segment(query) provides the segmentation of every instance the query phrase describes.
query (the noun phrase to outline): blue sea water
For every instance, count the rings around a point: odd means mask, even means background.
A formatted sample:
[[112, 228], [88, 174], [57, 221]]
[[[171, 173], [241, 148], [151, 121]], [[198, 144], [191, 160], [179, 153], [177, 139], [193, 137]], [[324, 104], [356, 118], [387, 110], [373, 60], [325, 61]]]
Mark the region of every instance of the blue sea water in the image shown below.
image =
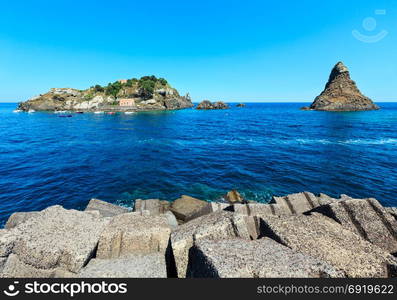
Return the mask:
[[384, 103], [379, 111], [345, 113], [302, 111], [298, 109], [308, 103], [249, 103], [246, 108], [237, 108], [233, 105], [231, 110], [201, 111], [190, 109], [175, 111], [111, 115], [77, 114], [70, 118], [61, 118], [51, 113], [13, 113], [16, 104], [0, 104], [0, 223], [4, 223], [12, 212], [39, 210], [51, 205], [58, 204], [68, 208], [82, 209], [90, 198], [96, 197], [107, 201], [130, 206], [135, 198], [158, 198], [172, 200], [185, 193], [206, 200], [215, 200], [231, 189], [238, 189], [249, 199], [266, 202], [273, 196], [303, 191], [322, 192], [334, 196], [344, 193], [354, 197], [375, 197], [387, 206], [397, 205], [397, 173], [397, 103]]

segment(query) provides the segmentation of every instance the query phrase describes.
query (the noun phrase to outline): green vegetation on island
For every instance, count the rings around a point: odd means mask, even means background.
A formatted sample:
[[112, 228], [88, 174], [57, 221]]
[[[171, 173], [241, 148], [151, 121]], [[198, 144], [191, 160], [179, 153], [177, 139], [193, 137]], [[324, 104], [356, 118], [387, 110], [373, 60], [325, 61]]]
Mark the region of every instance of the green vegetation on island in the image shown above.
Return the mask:
[[106, 86], [96, 85], [90, 88], [94, 93], [88, 94], [94, 96], [95, 93], [103, 93], [103, 92], [107, 95], [112, 96], [116, 98], [120, 91], [124, 88], [130, 88], [143, 90], [142, 91], [144, 95], [148, 100], [154, 93], [155, 89], [164, 88], [171, 88], [166, 79], [162, 78], [158, 78], [153, 75], [150, 76], [144, 76], [139, 79], [135, 78], [124, 80], [120, 80], [110, 83]]

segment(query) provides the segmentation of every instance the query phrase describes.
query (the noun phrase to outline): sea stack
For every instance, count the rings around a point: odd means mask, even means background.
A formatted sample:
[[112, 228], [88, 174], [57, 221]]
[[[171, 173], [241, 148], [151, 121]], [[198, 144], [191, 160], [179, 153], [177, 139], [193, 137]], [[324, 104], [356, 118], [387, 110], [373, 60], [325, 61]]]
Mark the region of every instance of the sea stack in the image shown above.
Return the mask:
[[314, 102], [311, 104], [310, 109], [324, 111], [357, 111], [376, 110], [380, 108], [369, 98], [363, 95], [357, 87], [355, 82], [351, 80], [349, 70], [342, 62], [338, 62], [332, 70], [328, 81], [323, 92], [315, 98]]

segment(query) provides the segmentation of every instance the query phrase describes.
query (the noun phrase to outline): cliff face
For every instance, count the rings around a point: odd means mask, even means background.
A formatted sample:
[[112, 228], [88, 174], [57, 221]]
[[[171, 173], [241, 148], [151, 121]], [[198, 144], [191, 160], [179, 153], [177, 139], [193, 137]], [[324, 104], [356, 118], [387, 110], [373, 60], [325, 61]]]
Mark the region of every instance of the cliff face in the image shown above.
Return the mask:
[[126, 109], [120, 105], [120, 99], [128, 99], [133, 100], [133, 106], [134, 110], [142, 111], [151, 110], [170, 110], [188, 108], [193, 106], [189, 95], [184, 96], [180, 96], [177, 90], [173, 88], [163, 79], [158, 79], [153, 76], [146, 76], [139, 79], [135, 79], [119, 81], [112, 83], [105, 87], [97, 85], [85, 90], [79, 90], [71, 88], [54, 88], [44, 94], [32, 98], [24, 102], [20, 103], [18, 108], [24, 111], [32, 109], [39, 111], [52, 111], [63, 110], [78, 111], [111, 110]]
[[371, 99], [363, 95], [357, 87], [355, 82], [351, 80], [348, 68], [341, 62], [336, 64], [332, 70], [328, 81], [323, 92], [316, 98], [310, 107], [310, 109], [327, 111], [354, 111], [375, 110], [380, 108], [373, 103]]

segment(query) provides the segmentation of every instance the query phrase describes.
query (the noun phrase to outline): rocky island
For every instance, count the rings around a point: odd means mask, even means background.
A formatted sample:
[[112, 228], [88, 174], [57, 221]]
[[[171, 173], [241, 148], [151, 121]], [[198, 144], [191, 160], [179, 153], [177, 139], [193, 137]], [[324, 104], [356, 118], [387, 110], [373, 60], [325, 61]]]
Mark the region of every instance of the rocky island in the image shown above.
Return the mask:
[[177, 90], [171, 87], [169, 83], [164, 79], [153, 76], [145, 76], [138, 79], [119, 80], [104, 87], [97, 85], [85, 90], [81, 90], [70, 88], [54, 88], [44, 94], [32, 98], [19, 104], [18, 109], [24, 111], [32, 110], [39, 111], [97, 111], [101, 110], [108, 111], [139, 111], [162, 110], [172, 110], [193, 107], [189, 94], [185, 96], [180, 96]]
[[342, 62], [338, 62], [332, 70], [325, 88], [321, 94], [317, 96], [311, 106], [302, 108], [304, 110], [338, 111], [359, 111], [376, 110], [380, 108], [369, 98], [363, 95], [357, 87], [355, 82], [351, 80], [349, 70]]
[[202, 102], [197, 105], [196, 109], [200, 110], [204, 110], [221, 109], [229, 109], [229, 105], [221, 101], [216, 102], [212, 102], [208, 100], [203, 100]]
[[4, 229], [0, 229], [0, 277], [51, 277], [94, 278], [127, 277], [138, 278], [195, 277], [252, 278], [329, 277], [333, 278], [350, 277], [397, 277], [397, 217], [396, 208], [385, 208], [375, 199], [353, 199], [343, 194], [339, 200], [323, 194], [316, 195], [306, 192], [276, 197], [268, 204], [246, 201], [236, 190], [225, 194], [225, 202], [208, 202], [185, 195], [171, 202], [157, 199], [136, 200], [133, 209], [119, 206], [96, 199], [90, 200], [84, 211], [68, 210], [58, 205], [49, 207], [41, 211], [11, 214]]

